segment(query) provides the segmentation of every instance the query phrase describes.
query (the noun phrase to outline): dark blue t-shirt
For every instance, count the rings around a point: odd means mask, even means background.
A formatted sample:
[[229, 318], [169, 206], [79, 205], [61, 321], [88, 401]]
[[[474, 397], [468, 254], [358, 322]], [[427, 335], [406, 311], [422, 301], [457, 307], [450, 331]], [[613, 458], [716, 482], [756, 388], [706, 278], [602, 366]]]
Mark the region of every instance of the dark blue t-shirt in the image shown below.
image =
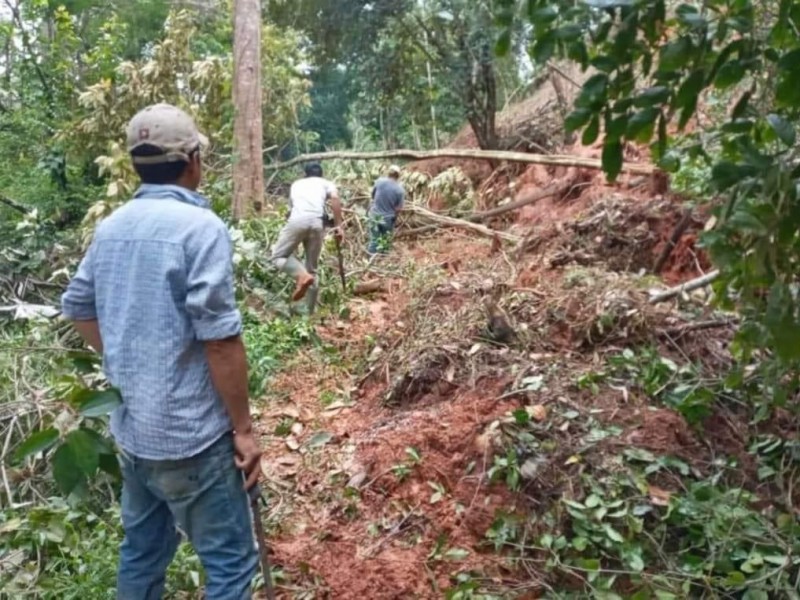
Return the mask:
[[394, 179], [387, 177], [381, 177], [375, 183], [372, 193], [372, 203], [369, 214], [384, 217], [395, 217], [398, 210], [403, 207], [404, 199], [404, 191], [401, 185]]

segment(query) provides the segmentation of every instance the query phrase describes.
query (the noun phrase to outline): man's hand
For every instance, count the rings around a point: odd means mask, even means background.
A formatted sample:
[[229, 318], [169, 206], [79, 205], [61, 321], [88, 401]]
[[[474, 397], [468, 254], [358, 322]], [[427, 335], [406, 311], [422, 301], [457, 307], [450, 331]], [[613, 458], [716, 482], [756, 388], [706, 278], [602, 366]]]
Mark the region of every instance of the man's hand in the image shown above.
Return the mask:
[[252, 432], [236, 432], [234, 435], [235, 455], [235, 461], [236, 467], [244, 472], [246, 479], [245, 486], [245, 490], [252, 488], [258, 481], [260, 474], [260, 459], [262, 451]]

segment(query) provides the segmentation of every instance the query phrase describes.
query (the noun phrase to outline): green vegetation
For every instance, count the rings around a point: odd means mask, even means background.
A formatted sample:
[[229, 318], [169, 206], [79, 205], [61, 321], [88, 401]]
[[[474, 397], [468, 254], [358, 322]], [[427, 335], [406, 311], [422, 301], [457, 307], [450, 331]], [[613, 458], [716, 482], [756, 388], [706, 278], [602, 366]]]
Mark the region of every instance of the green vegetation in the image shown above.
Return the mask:
[[[436, 591], [450, 599], [506, 598], [533, 589], [553, 599], [800, 598], [800, 526], [796, 507], [800, 444], [796, 437], [800, 375], [800, 299], [798, 292], [800, 193], [797, 128], [800, 111], [800, 4], [791, 0], [705, 0], [683, 3], [660, 0], [297, 0], [268, 0], [262, 28], [263, 130], [266, 162], [276, 162], [309, 150], [339, 147], [371, 149], [442, 146], [468, 123], [481, 147], [502, 147], [495, 116], [506, 102], [524, 98], [557, 58], [592, 70], [566, 114], [566, 129], [580, 134], [583, 144], [602, 142], [602, 165], [610, 180], [619, 178], [627, 148], [647, 146], [654, 162], [670, 175], [670, 186], [693, 206], [714, 214], [700, 240], [720, 274], [714, 285], [715, 307], [737, 315], [737, 336], [714, 357], [687, 355], [662, 330], [660, 340], [583, 352], [579, 370], [557, 356], [548, 368], [519, 376], [514, 394], [543, 404], [516, 407], [492, 429], [499, 441], [448, 481], [430, 451], [402, 444], [385, 469], [394, 486], [419, 485], [424, 499], [415, 509], [403, 501], [400, 520], [374, 525], [376, 535], [416, 526], [419, 513], [454, 503], [462, 478], [503, 493], [483, 507], [493, 515], [480, 548], [464, 548], [444, 534], [423, 554], [424, 570], [447, 568], [450, 585]], [[231, 222], [233, 131], [231, 4], [212, 0], [178, 11], [166, 0], [7, 1], [0, 10], [0, 392], [0, 595], [39, 598], [112, 598], [119, 542], [119, 470], [106, 423], [119, 398], [74, 332], [52, 312], [97, 222], [130, 196], [136, 181], [121, 142], [125, 124], [146, 102], [169, 101], [189, 110], [212, 141], [204, 156], [204, 192], [230, 227], [253, 399], [262, 402], [286, 361], [306, 352], [326, 377], [332, 371], [348, 378], [313, 395], [322, 412], [356, 402], [355, 386], [389, 344], [381, 332], [359, 332], [359, 344], [329, 345], [316, 330], [349, 320], [354, 278], [342, 292], [334, 262], [321, 264], [321, 310], [313, 318], [286, 301], [293, 284], [269, 266], [268, 255], [285, 217], [286, 184], [296, 173], [279, 173], [269, 182], [267, 215]], [[407, 173], [405, 182], [412, 195], [436, 194], [449, 215], [463, 217], [481, 205], [483, 191], [457, 166], [432, 176]], [[360, 255], [368, 226], [364, 193], [382, 166], [335, 161], [324, 166], [340, 186], [354, 235], [347, 256]], [[432, 289], [450, 291], [449, 265], [383, 272], [404, 279], [412, 313], [433, 302]], [[191, 598], [202, 591], [203, 573], [196, 556], [183, 544], [169, 574], [170, 598]], [[319, 428], [300, 444], [301, 418], [283, 416], [267, 433], [309, 451], [317, 465], [336, 436]], [[635, 444], [620, 411], [692, 440], [682, 447], [648, 439]], [[390, 494], [369, 476], [370, 491], [351, 488], [329, 494], [350, 523], [362, 514], [368, 494]], [[479, 553], [489, 553], [509, 572], [530, 574], [527, 584], [509, 590], [498, 576], [467, 563]], [[542, 360], [531, 345], [519, 360], [520, 370]], [[586, 268], [567, 271], [565, 281], [580, 288]], [[457, 386], [456, 366], [433, 377]], [[606, 330], [619, 326], [611, 310], [597, 322]], [[560, 312], [570, 308], [555, 303], [540, 310]], [[407, 323], [397, 336], [420, 334]], [[723, 445], [719, 428], [736, 443]], [[391, 365], [393, 377], [408, 365]]]

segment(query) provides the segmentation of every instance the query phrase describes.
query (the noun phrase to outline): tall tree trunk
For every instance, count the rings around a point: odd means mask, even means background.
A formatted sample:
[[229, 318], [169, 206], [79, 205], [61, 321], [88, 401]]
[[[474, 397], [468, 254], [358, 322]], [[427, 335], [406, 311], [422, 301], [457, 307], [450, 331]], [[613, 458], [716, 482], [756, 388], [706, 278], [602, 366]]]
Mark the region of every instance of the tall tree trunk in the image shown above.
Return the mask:
[[262, 207], [264, 191], [263, 162], [262, 150], [263, 142], [261, 73], [260, 51], [261, 47], [261, 19], [260, 0], [234, 0], [234, 80], [233, 84], [234, 122], [233, 208], [233, 219], [245, 218], [252, 210], [259, 212]]

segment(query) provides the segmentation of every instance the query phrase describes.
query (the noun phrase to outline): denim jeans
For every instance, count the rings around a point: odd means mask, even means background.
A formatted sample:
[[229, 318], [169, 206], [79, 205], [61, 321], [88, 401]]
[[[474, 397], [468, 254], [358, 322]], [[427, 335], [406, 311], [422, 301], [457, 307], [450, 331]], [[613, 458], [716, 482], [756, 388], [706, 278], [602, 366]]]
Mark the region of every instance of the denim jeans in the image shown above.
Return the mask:
[[389, 248], [392, 234], [394, 229], [396, 217], [390, 217], [374, 215], [370, 215], [370, 240], [368, 248], [369, 255], [378, 253], [385, 254]]
[[122, 517], [125, 535], [120, 552], [117, 594], [118, 600], [156, 600], [162, 597], [165, 585], [165, 572], [177, 549], [180, 537], [176, 526], [185, 532], [203, 564], [206, 574], [205, 599], [210, 600], [245, 600], [251, 598], [251, 584], [258, 567], [258, 553], [255, 545], [248, 497], [243, 488], [243, 475], [234, 465], [234, 448], [231, 434], [226, 434], [206, 450], [191, 458], [171, 461], [157, 461], [141, 459], [122, 453], [120, 460], [123, 474]]

